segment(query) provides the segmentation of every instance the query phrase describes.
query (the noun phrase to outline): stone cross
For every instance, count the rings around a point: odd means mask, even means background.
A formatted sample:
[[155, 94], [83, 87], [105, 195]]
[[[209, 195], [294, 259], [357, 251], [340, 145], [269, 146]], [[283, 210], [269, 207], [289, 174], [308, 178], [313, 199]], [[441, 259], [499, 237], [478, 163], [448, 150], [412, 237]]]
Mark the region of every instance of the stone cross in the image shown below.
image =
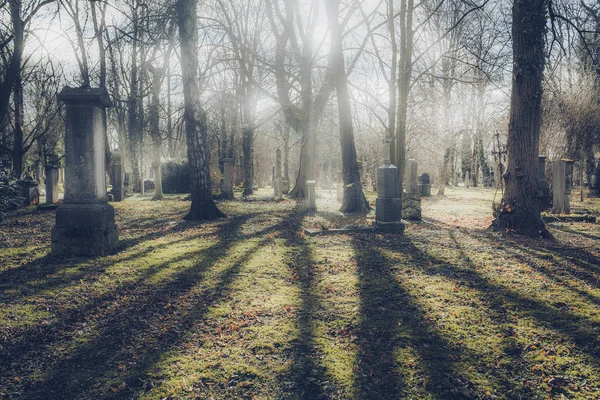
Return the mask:
[[105, 108], [110, 106], [110, 101], [104, 89], [84, 87], [75, 89], [66, 86], [58, 95], [58, 99], [66, 104], [65, 139], [65, 171], [66, 179], [64, 204], [56, 210], [56, 223], [51, 232], [53, 254], [72, 256], [92, 256], [105, 255], [114, 251], [118, 245], [118, 233], [114, 218], [114, 208], [107, 202], [105, 163], [105, 135], [104, 116]]
[[224, 158], [223, 161], [223, 184], [221, 189], [223, 198], [228, 199], [234, 199], [233, 186], [233, 172], [234, 158]]
[[312, 180], [306, 181], [306, 182], [308, 197], [308, 209], [314, 211], [316, 211], [316, 195], [315, 191], [316, 181]]

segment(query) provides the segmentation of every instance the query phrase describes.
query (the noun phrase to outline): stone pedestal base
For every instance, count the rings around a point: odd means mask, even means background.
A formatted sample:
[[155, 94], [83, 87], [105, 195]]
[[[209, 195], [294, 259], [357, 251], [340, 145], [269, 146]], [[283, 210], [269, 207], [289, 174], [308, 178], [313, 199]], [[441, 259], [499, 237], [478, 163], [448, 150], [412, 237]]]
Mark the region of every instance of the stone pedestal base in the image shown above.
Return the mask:
[[422, 197], [431, 197], [431, 184], [419, 184], [419, 191]]
[[20, 187], [20, 195], [24, 200], [24, 206], [39, 205], [39, 199], [40, 193], [38, 189], [38, 184], [34, 181], [30, 181], [25, 180], [17, 182]]
[[377, 230], [384, 233], [403, 234], [405, 226], [400, 222], [379, 222], [379, 220], [376, 224], [377, 228]]
[[399, 203], [399, 199], [395, 198], [376, 198], [376, 219], [377, 223], [383, 222], [384, 223], [394, 223], [399, 222], [401, 218], [400, 211]]
[[403, 209], [402, 214], [403, 218], [407, 220], [420, 221], [421, 219], [421, 201], [419, 197], [411, 194], [404, 194], [403, 203]]
[[114, 251], [118, 246], [118, 230], [114, 220], [114, 208], [106, 203], [67, 203], [57, 209], [56, 216], [56, 226], [51, 230], [52, 246], [52, 253], [57, 255], [72, 256], [99, 256], [106, 255]]

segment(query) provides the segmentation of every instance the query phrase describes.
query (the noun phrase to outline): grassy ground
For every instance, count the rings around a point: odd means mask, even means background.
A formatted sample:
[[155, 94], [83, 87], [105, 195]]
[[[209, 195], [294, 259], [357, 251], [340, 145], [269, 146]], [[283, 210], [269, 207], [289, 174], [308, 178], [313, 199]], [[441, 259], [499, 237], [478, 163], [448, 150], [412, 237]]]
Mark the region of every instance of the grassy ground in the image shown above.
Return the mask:
[[0, 227], [0, 399], [128, 398], [387, 399], [489, 399], [600, 398], [600, 228], [592, 223], [550, 223], [556, 242], [504, 239], [486, 230], [494, 191], [478, 189], [448, 189], [444, 198], [434, 197], [423, 200], [424, 223], [408, 225], [405, 236], [365, 234], [306, 237], [302, 228], [368, 226], [371, 216], [360, 218], [343, 217], [335, 212], [334, 193], [319, 192], [319, 213], [310, 216], [292, 202], [224, 202], [219, 205], [230, 217], [216, 222], [199, 224], [181, 221], [190, 204], [177, 196], [158, 203], [139, 196], [115, 205], [122, 246], [115, 255], [90, 259], [57, 259], [49, 254], [49, 233], [55, 213], [26, 211], [11, 215]]

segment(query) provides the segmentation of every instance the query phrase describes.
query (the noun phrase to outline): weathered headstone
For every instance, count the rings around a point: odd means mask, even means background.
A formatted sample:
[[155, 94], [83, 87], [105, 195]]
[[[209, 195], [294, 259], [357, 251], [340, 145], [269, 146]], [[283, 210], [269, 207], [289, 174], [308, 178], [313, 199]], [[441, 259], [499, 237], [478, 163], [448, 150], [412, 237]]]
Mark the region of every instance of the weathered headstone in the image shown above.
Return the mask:
[[470, 187], [470, 180], [471, 178], [470, 171], [466, 171], [465, 176], [465, 187], [468, 188]]
[[224, 158], [223, 161], [223, 183], [221, 189], [223, 198], [228, 199], [234, 199], [233, 184], [233, 172], [234, 158]]
[[115, 250], [118, 245], [118, 233], [114, 218], [114, 210], [107, 200], [105, 167], [104, 162], [105, 158], [104, 117], [105, 108], [110, 106], [110, 101], [104, 89], [81, 88], [75, 89], [66, 86], [58, 95], [58, 99], [66, 104], [65, 161], [66, 182], [64, 203], [56, 211], [56, 223], [51, 232], [53, 253], [62, 255], [85, 256], [105, 255]]
[[312, 180], [308, 180], [310, 181], [306, 181], [307, 190], [308, 198], [308, 209], [311, 210], [316, 210], [316, 195], [315, 191], [316, 181]]
[[342, 171], [337, 171], [336, 176], [336, 193], [337, 199], [340, 203], [341, 202], [343, 201], [344, 191], [344, 187]]
[[420, 177], [419, 191], [422, 197], [430, 197], [431, 195], [431, 187], [430, 178], [429, 174], [425, 173], [422, 173]]
[[111, 156], [111, 163], [110, 178], [112, 189], [113, 200], [117, 202], [123, 201], [124, 199], [125, 188], [124, 187], [124, 173], [122, 156], [120, 152], [113, 152]]
[[400, 207], [399, 192], [398, 169], [390, 162], [391, 154], [391, 138], [386, 134], [385, 153], [384, 163], [378, 169], [377, 181], [378, 195], [376, 199], [376, 223], [379, 230], [388, 233], [404, 233], [404, 226], [401, 221], [402, 215]]
[[403, 196], [402, 207], [402, 218], [409, 220], [421, 220], [421, 204], [420, 193], [418, 189], [418, 180], [417, 176], [418, 170], [418, 164], [416, 160], [410, 159], [407, 164], [407, 178], [406, 191]]
[[572, 187], [572, 174], [573, 160], [562, 159], [555, 162], [553, 166], [552, 186], [553, 194], [553, 213], [560, 214], [570, 214], [570, 199], [569, 199]]
[[25, 206], [38, 205], [39, 203], [39, 197], [38, 182], [32, 178], [31, 172], [26, 175], [23, 180], [18, 180], [17, 183], [20, 189], [20, 195], [23, 199], [23, 203]]
[[538, 162], [538, 184], [541, 190], [540, 197], [540, 210], [547, 210], [550, 206], [550, 188], [549, 183], [546, 178], [545, 173], [546, 155], [539, 155]]
[[54, 204], [58, 202], [59, 198], [58, 186], [59, 178], [59, 171], [58, 158], [56, 154], [52, 154], [47, 157], [46, 164], [46, 204]]
[[281, 167], [282, 161], [281, 157], [282, 157], [280, 149], [277, 149], [276, 152], [275, 174], [274, 185], [274, 195], [276, 199], [281, 199], [282, 197], [282, 188]]

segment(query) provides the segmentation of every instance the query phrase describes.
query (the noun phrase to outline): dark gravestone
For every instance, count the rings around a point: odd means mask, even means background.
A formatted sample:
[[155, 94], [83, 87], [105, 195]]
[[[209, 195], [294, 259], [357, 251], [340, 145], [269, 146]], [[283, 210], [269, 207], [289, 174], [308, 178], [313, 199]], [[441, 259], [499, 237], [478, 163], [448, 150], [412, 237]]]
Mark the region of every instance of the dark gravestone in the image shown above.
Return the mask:
[[430, 197], [431, 195], [431, 187], [430, 178], [429, 174], [425, 173], [424, 173], [420, 175], [419, 191], [422, 197]]

